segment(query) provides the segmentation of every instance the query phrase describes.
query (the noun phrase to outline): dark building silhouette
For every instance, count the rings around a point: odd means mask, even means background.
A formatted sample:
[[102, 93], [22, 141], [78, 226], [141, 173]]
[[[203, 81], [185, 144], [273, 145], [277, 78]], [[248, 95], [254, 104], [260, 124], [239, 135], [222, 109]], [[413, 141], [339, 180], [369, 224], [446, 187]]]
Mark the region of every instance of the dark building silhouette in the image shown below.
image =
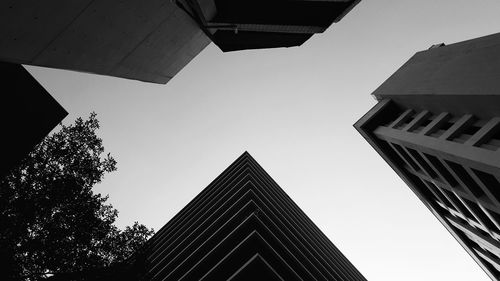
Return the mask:
[[417, 53], [377, 89], [372, 93], [379, 103], [356, 123], [355, 127], [406, 183], [446, 228], [493, 280], [500, 280], [500, 78], [500, 33], [447, 46], [443, 44], [435, 45], [428, 50]]
[[29, 0], [25, 1], [7, 0], [0, 4], [0, 61], [80, 71], [165, 84], [212, 41], [224, 51], [250, 49], [299, 46], [315, 33], [320, 33], [333, 23], [338, 21], [361, 0], [327, 0], [317, 1], [299, 0], [295, 1], [281, 0], [160, 0], [144, 1], [118, 0], [96, 1], [89, 0], [69, 1], [62, 0], [46, 1]]
[[134, 272], [140, 272], [145, 280], [239, 280], [366, 280], [361, 274], [247, 152], [245, 152], [150, 239], [142, 251], [132, 259], [135, 263]]
[[0, 62], [0, 79], [4, 88], [2, 95], [0, 115], [2, 121], [2, 125], [0, 143], [0, 152], [1, 156], [0, 165], [0, 178], [4, 176], [8, 171], [14, 167], [68, 114], [36, 80], [20, 65]]

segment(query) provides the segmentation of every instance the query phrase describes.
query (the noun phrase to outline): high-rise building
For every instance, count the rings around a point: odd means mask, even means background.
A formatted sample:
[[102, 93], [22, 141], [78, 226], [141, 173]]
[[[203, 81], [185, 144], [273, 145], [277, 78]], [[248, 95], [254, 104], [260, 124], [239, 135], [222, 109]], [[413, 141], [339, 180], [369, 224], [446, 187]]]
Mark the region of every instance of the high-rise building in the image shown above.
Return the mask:
[[206, 47], [212, 41], [223, 51], [264, 48], [300, 46], [314, 34], [322, 32], [349, 12], [361, 0], [325, 0], [319, 1], [297, 0], [292, 1], [280, 0], [163, 0], [143, 1], [117, 0], [97, 1], [87, 0], [69, 1], [61, 0], [49, 1], [27, 0], [23, 1], [7, 0], [0, 4], [0, 61], [80, 71], [157, 83], [166, 83]]
[[500, 78], [500, 33], [446, 46], [442, 44], [434, 45], [428, 50], [417, 53], [378, 88], [372, 94], [379, 102], [356, 123], [355, 127], [361, 134], [385, 160], [493, 280], [500, 280]]
[[249, 154], [245, 152], [206, 188], [148, 241], [145, 253], [146, 275], [153, 280], [316, 280], [366, 280], [359, 272]]
[[[245, 152], [150, 239], [142, 250], [135, 254], [129, 261], [127, 266], [111, 271], [91, 272], [96, 278], [109, 279], [115, 274], [134, 280], [171, 280], [180, 281], [197, 280], [212, 281], [229, 280], [235, 281], [256, 280], [285, 280], [289, 281], [298, 280], [359, 281], [366, 280], [362, 275], [306, 215], [249, 154]], [[53, 280], [59, 280], [56, 275]]]

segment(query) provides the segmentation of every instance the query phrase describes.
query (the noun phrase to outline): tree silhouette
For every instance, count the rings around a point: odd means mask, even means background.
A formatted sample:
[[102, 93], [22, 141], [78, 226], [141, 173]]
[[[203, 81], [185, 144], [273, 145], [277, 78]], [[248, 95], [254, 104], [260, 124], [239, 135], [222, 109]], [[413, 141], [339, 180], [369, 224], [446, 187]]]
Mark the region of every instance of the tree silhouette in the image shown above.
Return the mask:
[[95, 112], [86, 120], [79, 118], [70, 126], [62, 126], [61, 130], [47, 137], [23, 160], [21, 164], [0, 181], [0, 261], [3, 269], [0, 273], [1, 280], [39, 280], [60, 272], [75, 272], [112, 265], [124, 260], [137, 249], [153, 234], [153, 230], [136, 222], [133, 226], [120, 230], [114, 224], [119, 212], [106, 202], [109, 197], [93, 193], [92, 187], [101, 181], [106, 173], [116, 170], [116, 162], [110, 154], [104, 155], [102, 140], [95, 135], [99, 125]]

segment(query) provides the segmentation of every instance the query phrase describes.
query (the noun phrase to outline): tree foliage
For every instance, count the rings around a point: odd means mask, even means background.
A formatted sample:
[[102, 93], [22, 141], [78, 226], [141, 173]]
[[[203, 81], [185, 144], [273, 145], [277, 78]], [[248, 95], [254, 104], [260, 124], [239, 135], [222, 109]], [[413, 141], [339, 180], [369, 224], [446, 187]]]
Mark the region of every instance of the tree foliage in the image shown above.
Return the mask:
[[73, 272], [110, 265], [122, 261], [138, 248], [153, 234], [153, 230], [137, 223], [120, 231], [114, 224], [119, 212], [106, 202], [109, 197], [94, 193], [91, 188], [102, 180], [105, 174], [116, 170], [116, 162], [110, 154], [105, 155], [102, 141], [96, 134], [99, 125], [95, 112], [86, 120], [79, 118], [70, 126], [62, 126], [61, 130], [45, 138], [22, 162], [16, 169], [0, 181], [0, 248], [2, 267], [8, 269], [1, 273], [10, 279], [38, 280], [59, 272]]

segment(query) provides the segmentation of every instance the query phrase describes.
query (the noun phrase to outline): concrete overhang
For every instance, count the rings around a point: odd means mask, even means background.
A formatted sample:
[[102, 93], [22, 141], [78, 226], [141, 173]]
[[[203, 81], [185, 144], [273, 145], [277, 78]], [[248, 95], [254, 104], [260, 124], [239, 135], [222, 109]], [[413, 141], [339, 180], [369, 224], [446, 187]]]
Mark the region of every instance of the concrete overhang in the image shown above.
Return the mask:
[[81, 71], [157, 83], [166, 83], [210, 43], [210, 40], [192, 19], [172, 1], [166, 0], [141, 1], [121, 0], [98, 1], [86, 0], [67, 1], [63, 0], [44, 1], [26, 0], [21, 1], [7, 0], [0, 5], [0, 60], [9, 62]]
[[315, 33], [323, 32], [332, 23], [337, 22], [361, 0], [323, 0], [319, 1], [299, 0], [295, 1], [273, 0], [161, 0], [143, 1], [117, 0], [99, 1], [85, 0], [63, 1], [7, 0], [0, 4], [0, 61], [79, 71], [165, 84], [173, 77], [213, 40], [222, 51], [299, 46]]
[[390, 99], [398, 105], [416, 110], [428, 110], [432, 112], [443, 112], [443, 105], [446, 105], [446, 111], [459, 116], [473, 112], [477, 118], [487, 119], [500, 115], [500, 78], [500, 33], [490, 35], [448, 45], [437, 44], [426, 50], [418, 52], [414, 55], [392, 75], [375, 90], [372, 94], [377, 100]]
[[381, 85], [372, 94], [379, 100], [395, 96], [424, 95], [445, 95], [449, 96], [458, 95], [464, 96], [469, 95], [477, 96], [486, 95], [500, 95], [500, 50], [500, 33], [448, 45], [437, 44], [426, 50], [418, 52], [414, 55]]

